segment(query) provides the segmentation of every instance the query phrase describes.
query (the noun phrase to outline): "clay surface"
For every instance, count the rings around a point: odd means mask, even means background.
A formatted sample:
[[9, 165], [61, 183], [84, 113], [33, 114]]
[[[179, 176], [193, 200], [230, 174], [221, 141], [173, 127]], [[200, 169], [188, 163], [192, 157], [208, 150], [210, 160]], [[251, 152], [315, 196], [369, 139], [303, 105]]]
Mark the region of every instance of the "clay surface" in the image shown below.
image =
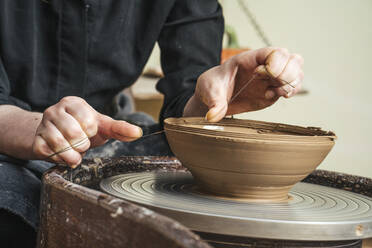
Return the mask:
[[269, 202], [283, 201], [288, 199], [288, 192], [294, 184], [300, 181], [313, 171], [324, 159], [332, 148], [336, 137], [334, 133], [323, 131], [319, 128], [309, 127], [308, 128], [277, 123], [232, 119], [224, 119], [217, 123], [210, 123], [201, 118], [170, 118], [165, 120], [165, 129], [167, 138], [172, 150], [186, 168], [190, 170], [200, 188], [212, 194], [249, 200]]

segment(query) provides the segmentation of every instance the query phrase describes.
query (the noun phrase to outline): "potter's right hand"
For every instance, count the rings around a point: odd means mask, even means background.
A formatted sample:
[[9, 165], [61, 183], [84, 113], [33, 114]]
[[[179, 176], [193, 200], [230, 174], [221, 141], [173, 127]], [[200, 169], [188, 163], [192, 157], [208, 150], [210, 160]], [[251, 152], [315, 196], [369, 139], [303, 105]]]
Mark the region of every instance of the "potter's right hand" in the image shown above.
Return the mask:
[[[142, 136], [142, 130], [138, 127], [130, 124], [124, 121], [118, 121], [97, 112], [84, 100], [78, 97], [69, 96], [62, 99], [61, 101], [45, 110], [41, 121], [37, 129], [33, 143], [32, 150], [36, 158], [59, 163], [65, 163], [71, 167], [75, 167], [81, 163], [83, 153], [91, 147], [95, 147], [104, 144], [109, 138], [117, 139], [123, 141], [132, 141]], [[82, 141], [84, 141], [81, 145], [63, 152], [59, 152]]]

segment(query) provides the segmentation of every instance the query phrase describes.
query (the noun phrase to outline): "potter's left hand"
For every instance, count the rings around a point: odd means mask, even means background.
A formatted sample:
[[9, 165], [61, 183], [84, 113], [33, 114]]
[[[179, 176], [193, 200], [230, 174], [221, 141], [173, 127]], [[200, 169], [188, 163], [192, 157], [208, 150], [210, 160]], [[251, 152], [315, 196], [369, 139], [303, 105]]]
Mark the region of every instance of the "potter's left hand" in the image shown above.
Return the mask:
[[[288, 98], [296, 94], [300, 89], [304, 75], [303, 70], [303, 59], [300, 55], [294, 54], [290, 54], [287, 49], [267, 47], [242, 53], [231, 58], [221, 65], [212, 68], [202, 74], [198, 79], [195, 92], [186, 105], [184, 111], [184, 116], [202, 116], [206, 114], [206, 119], [213, 122], [221, 120], [224, 116], [263, 109], [274, 104], [281, 96]], [[254, 78], [250, 83], [237, 97], [230, 101], [237, 93], [253, 76]]]

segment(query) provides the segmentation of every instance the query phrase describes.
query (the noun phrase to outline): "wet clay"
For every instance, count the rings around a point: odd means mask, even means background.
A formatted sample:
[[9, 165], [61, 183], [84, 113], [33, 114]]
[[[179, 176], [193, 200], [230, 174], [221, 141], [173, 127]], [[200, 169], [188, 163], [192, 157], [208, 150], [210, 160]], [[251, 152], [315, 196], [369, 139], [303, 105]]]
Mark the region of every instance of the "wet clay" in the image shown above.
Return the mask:
[[200, 124], [202, 125], [189, 125], [189, 127], [197, 128], [201, 128], [207, 130], [212, 130], [219, 131], [230, 132], [236, 134], [256, 134], [267, 133], [279, 135], [285, 135], [289, 133], [272, 130], [258, 129], [250, 128], [235, 126], [229, 126], [209, 125], [204, 125]]
[[293, 197], [289, 195], [286, 197], [279, 199], [265, 198], [250, 197], [244, 196], [246, 197], [241, 197], [227, 196], [223, 194], [219, 194], [215, 192], [209, 191], [206, 190], [205, 187], [196, 184], [192, 186], [191, 192], [198, 195], [203, 195], [203, 197], [213, 199], [229, 201], [247, 203], [258, 203], [256, 202], [263, 203], [269, 203], [273, 202], [277, 203], [286, 202], [293, 200]]
[[333, 147], [336, 137], [334, 133], [324, 131], [319, 128], [295, 126], [277, 123], [234, 119], [224, 119], [217, 123], [210, 123], [201, 118], [170, 118], [165, 120], [164, 127], [168, 141], [172, 150], [182, 163], [186, 167], [191, 171], [199, 187], [206, 192], [224, 197], [230, 197], [256, 201], [273, 202], [288, 200], [288, 192], [294, 184], [300, 181], [313, 171], [324, 159]]

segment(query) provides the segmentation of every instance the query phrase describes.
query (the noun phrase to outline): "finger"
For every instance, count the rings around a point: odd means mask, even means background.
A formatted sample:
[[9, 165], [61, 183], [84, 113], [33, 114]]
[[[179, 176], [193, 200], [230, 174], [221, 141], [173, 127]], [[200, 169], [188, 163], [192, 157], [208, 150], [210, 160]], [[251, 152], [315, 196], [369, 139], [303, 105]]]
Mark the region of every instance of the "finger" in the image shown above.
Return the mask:
[[[265, 48], [255, 49], [257, 50], [252, 50], [242, 53], [237, 56], [237, 61], [239, 65], [243, 66], [248, 69], [252, 68], [252, 70], [261, 65], [267, 65], [268, 59], [272, 56], [274, 52], [278, 52], [284, 54], [289, 54], [288, 50], [284, 48], [270, 47], [263, 47]], [[303, 64], [303, 58], [299, 55], [298, 54], [294, 54], [294, 56], [298, 58], [301, 63], [301, 67]], [[275, 71], [272, 71], [273, 76], [275, 76]], [[279, 74], [276, 75], [280, 75], [280, 71], [279, 69]], [[275, 54], [276, 57], [279, 54]], [[256, 59], [252, 59], [252, 57], [254, 58]]]
[[[209, 109], [205, 116], [205, 120], [212, 122], [217, 122], [223, 118], [224, 118], [227, 112], [228, 106], [228, 99], [227, 95], [229, 90], [224, 87], [225, 86], [221, 87], [214, 87], [210, 89], [206, 90], [204, 90], [205, 95], [204, 95], [202, 100], [203, 102], [208, 108]], [[231, 92], [233, 91], [231, 88]], [[231, 102], [231, 97], [230, 100]]]
[[238, 66], [238, 67], [243, 68], [248, 72], [252, 72], [255, 68], [261, 65], [265, 65], [266, 58], [277, 48], [271, 47], [264, 47], [266, 48], [262, 48], [254, 50], [250, 50], [239, 54], [235, 56], [235, 60]]
[[97, 118], [98, 122], [98, 132], [102, 135], [107, 138], [112, 138], [117, 139], [123, 141], [131, 141], [135, 140], [139, 138], [143, 135], [142, 129], [139, 127], [128, 123], [124, 121], [113, 120], [113, 119], [107, 116], [100, 114], [99, 113]]
[[301, 62], [298, 57], [291, 55], [290, 59], [289, 60], [282, 73], [278, 76], [278, 80], [283, 82], [284, 84], [290, 82], [292, 82], [299, 77], [300, 73], [302, 72], [301, 63]]
[[54, 153], [58, 153], [62, 160], [72, 167], [78, 165], [81, 161], [82, 158], [80, 153], [76, 151], [73, 149], [69, 149], [65, 151], [61, 152], [61, 151], [66, 149], [66, 148], [71, 146], [59, 130], [55, 127], [53, 123], [49, 121], [47, 121], [42, 123], [44, 126], [43, 130], [40, 134], [41, 137], [46, 141], [48, 145]]
[[293, 55], [292, 53], [292, 57], [294, 57], [299, 63], [301, 67], [301, 69], [304, 65], [304, 61], [303, 57], [299, 54], [294, 53]]
[[302, 84], [298, 84], [292, 92], [292, 95], [288, 96], [291, 97], [297, 94], [301, 89], [302, 88]]
[[299, 76], [296, 80], [296, 81], [300, 82], [294, 86], [296, 87], [294, 88], [291, 96], [295, 95], [296, 94], [301, 90], [302, 86], [302, 82], [304, 77], [304, 73], [302, 71]]
[[[293, 77], [287, 77], [284, 75], [285, 79], [279, 77], [275, 79], [273, 79], [271, 75], [267, 72], [266, 67], [262, 65], [261, 65], [256, 68], [254, 72], [257, 78], [258, 79], [262, 79], [267, 81], [271, 85], [275, 87], [269, 87], [267, 91], [265, 93], [265, 98], [268, 99], [272, 99], [276, 96], [278, 97], [280, 96], [289, 97], [297, 93], [299, 91], [294, 91], [296, 88], [298, 83], [301, 83], [303, 76], [303, 72], [300, 68], [299, 70], [299, 74], [298, 79], [287, 81], [289, 79], [293, 79]], [[293, 65], [289, 65], [290, 67]]]
[[139, 138], [143, 135], [143, 132], [141, 128], [137, 126], [128, 123], [124, 121], [116, 121], [116, 120], [112, 122], [111, 130], [114, 135], [112, 137], [119, 140], [124, 141], [131, 141], [135, 140]]
[[273, 88], [275, 89], [275, 92], [277, 96], [282, 96], [287, 98], [291, 96], [293, 93], [293, 89], [295, 88], [294, 84], [296, 83], [294, 82], [290, 82], [292, 83], [288, 83], [280, 87]]
[[33, 152], [39, 159], [43, 159], [44, 160], [47, 158], [48, 161], [59, 163], [63, 162], [62, 158], [57, 154], [54, 156], [50, 156], [53, 155], [55, 153], [49, 146], [45, 140], [39, 135], [36, 135], [33, 145]]
[[217, 122], [224, 118], [227, 112], [228, 106], [227, 107], [227, 102], [222, 102], [222, 101], [218, 103], [207, 112], [206, 117], [205, 117], [207, 121], [212, 122]]
[[300, 83], [302, 79], [300, 77], [296, 79], [289, 83], [286, 83], [286, 85], [279, 87], [275, 88], [276, 93], [278, 96], [282, 96], [286, 98], [288, 98], [292, 96], [298, 92], [298, 90], [296, 91], [297, 88], [301, 87], [301, 85]]
[[255, 58], [255, 63], [257, 63], [253, 66], [256, 67], [260, 65], [265, 65], [266, 63], [266, 61], [269, 55], [273, 53], [272, 52], [281, 48], [271, 47], [263, 47], [265, 48], [261, 48], [256, 50], [251, 51], [253, 52], [256, 59]]
[[87, 135], [83, 130], [81, 126], [77, 120], [72, 116], [66, 112], [64, 111], [60, 111], [57, 118], [52, 121], [52, 122], [56, 128], [60, 131], [66, 140], [68, 141], [69, 145], [73, 147], [73, 149], [80, 153], [88, 150], [90, 146], [90, 142]]
[[270, 79], [271, 77], [267, 70], [266, 71], [265, 65], [261, 65], [259, 66], [255, 69], [254, 74], [257, 78], [264, 79]]
[[257, 80], [258, 79], [263, 80], [268, 83], [270, 84], [268, 85], [275, 87], [279, 87], [283, 85], [283, 82], [277, 81], [279, 80], [273, 79], [273, 78], [269, 72], [267, 70], [265, 66], [266, 65], [260, 65], [255, 69], [254, 74]]
[[265, 67], [269, 74], [274, 78], [276, 78], [282, 73], [290, 59], [290, 55], [286, 49], [277, 49], [272, 52], [267, 58], [265, 62]]
[[71, 105], [67, 105], [66, 108], [66, 112], [72, 116], [79, 124], [84, 133], [89, 137], [94, 137], [97, 133], [98, 128], [97, 117], [97, 112], [90, 106], [85, 102], [81, 103], [80, 102], [80, 107], [76, 108]]

